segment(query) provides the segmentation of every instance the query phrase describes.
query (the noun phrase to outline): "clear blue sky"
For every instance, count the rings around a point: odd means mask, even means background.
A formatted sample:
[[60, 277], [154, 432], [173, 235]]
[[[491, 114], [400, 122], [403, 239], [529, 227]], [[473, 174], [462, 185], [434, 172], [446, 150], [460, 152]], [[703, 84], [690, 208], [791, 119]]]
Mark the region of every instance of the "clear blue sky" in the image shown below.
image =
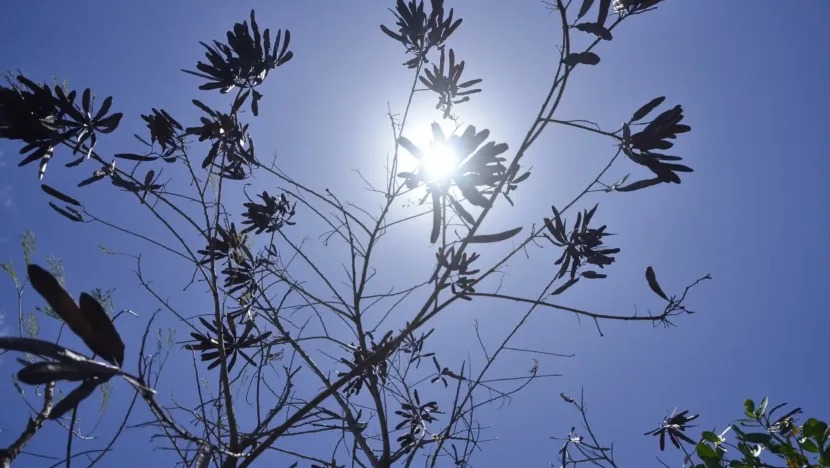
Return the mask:
[[[664, 289], [675, 291], [708, 272], [715, 278], [694, 290], [689, 303], [698, 314], [677, 319], [677, 328], [665, 329], [644, 324], [603, 324], [604, 338], [585, 320], [580, 326], [572, 316], [537, 313], [520, 337], [520, 346], [577, 355], [570, 359], [542, 360], [542, 372], [562, 372], [564, 377], [536, 382], [507, 406], [481, 415], [491, 441], [473, 461], [475, 466], [547, 466], [560, 446], [547, 436], [564, 434], [580, 421], [557, 395], [585, 392], [593, 422], [606, 442], [614, 442], [624, 466], [656, 466], [657, 443], [641, 435], [677, 406], [703, 413], [701, 425], [718, 428], [739, 415], [742, 401], [749, 397], [791, 402], [820, 417], [830, 417], [826, 361], [816, 366], [827, 353], [828, 313], [825, 296], [830, 211], [823, 185], [829, 169], [827, 127], [830, 28], [826, 24], [830, 3], [819, 0], [767, 1], [669, 0], [656, 11], [626, 24], [599, 50], [601, 65], [578, 70], [558, 117], [592, 119], [611, 130], [648, 99], [665, 94], [668, 104], [682, 104], [693, 131], [681, 136], [676, 150], [695, 171], [680, 184], [625, 194], [600, 195], [598, 216], [617, 234], [609, 243], [623, 249], [607, 280], [572, 290], [563, 302], [605, 312], [628, 313], [660, 306], [644, 282], [643, 270], [653, 264]], [[284, 169], [318, 187], [328, 187], [346, 199], [365, 200], [355, 168], [377, 181], [391, 146], [386, 109], [402, 112], [411, 78], [400, 46], [381, 34], [378, 24], [392, 24], [391, 1], [339, 2], [280, 1], [276, 2], [81, 2], [71, 8], [55, 2], [7, 1], [0, 19], [0, 69], [20, 69], [37, 80], [67, 79], [71, 87], [89, 87], [102, 96], [115, 96], [115, 109], [126, 113], [118, 135], [101, 140], [100, 153], [135, 150], [129, 134], [144, 131], [139, 114], [161, 106], [184, 122], [196, 117], [190, 98], [219, 103], [217, 97], [195, 89], [199, 81], [178, 71], [203, 58], [199, 42], [219, 37], [254, 6], [262, 27], [291, 29], [294, 59], [269, 80], [261, 116], [251, 124], [260, 154], [275, 152]], [[457, 109], [465, 123], [491, 129], [492, 138], [517, 147], [536, 111], [557, 62], [558, 23], [541, 2], [447, 1], [465, 21], [450, 44], [467, 63], [465, 76], [484, 79], [482, 93]], [[35, 166], [16, 169], [18, 146], [0, 143], [0, 259], [22, 263], [17, 238], [31, 228], [38, 239], [37, 261], [52, 253], [63, 259], [72, 294], [98, 286], [117, 288], [116, 307], [141, 311], [142, 319], [120, 325], [134, 354], [145, 319], [156, 307], [135, 285], [134, 262], [99, 254], [98, 244], [143, 255], [167, 294], [176, 295], [190, 278], [186, 267], [168, 263], [159, 252], [98, 227], [74, 225], [54, 214], [37, 186]], [[514, 209], [503, 208], [503, 227], [548, 215], [550, 204], [564, 204], [610, 156], [609, 142], [557, 127], [544, 135], [524, 161], [535, 168]], [[493, 303], [464, 309], [445, 319], [435, 348], [465, 358], [457, 337], [473, 337], [473, 320], [477, 320], [485, 337], [498, 338], [523, 310]], [[1, 444], [5, 446], [25, 421], [9, 377], [18, 365], [6, 355], [0, 360]], [[129, 226], [142, 226], [141, 211], [107, 189], [70, 192]], [[534, 251], [534, 261], [512, 261], [505, 283], [526, 286], [529, 295], [552, 270], [553, 250]], [[137, 431], [123, 439], [105, 465], [146, 466], [150, 460], [164, 465], [170, 454], [147, 450]], [[0, 282], [0, 328], [16, 329], [17, 302], [10, 281]], [[117, 382], [111, 408], [98, 431], [115, 428], [126, 401], [127, 387]], [[54, 162], [45, 180], [55, 187], [70, 188], [87, 172], [63, 170]], [[30, 450], [60, 455], [64, 441], [57, 430], [38, 435]], [[187, 400], [186, 382], [175, 382], [175, 362], [160, 383], [160, 394]], [[424, 127], [441, 115], [428, 111], [435, 101], [422, 92], [412, 126]], [[429, 253], [427, 223], [403, 237], [413, 252]], [[528, 356], [512, 355], [502, 365], [531, 368]], [[81, 428], [91, 430], [96, 408], [88, 404], [89, 420]], [[45, 461], [26, 457], [21, 466], [42, 466]], [[30, 310], [41, 301], [29, 294], [24, 305]], [[629, 164], [618, 173], [645, 174]], [[677, 465], [681, 457], [664, 453], [663, 459]], [[43, 334], [55, 329], [43, 318]], [[143, 407], [134, 421], [147, 419]]]

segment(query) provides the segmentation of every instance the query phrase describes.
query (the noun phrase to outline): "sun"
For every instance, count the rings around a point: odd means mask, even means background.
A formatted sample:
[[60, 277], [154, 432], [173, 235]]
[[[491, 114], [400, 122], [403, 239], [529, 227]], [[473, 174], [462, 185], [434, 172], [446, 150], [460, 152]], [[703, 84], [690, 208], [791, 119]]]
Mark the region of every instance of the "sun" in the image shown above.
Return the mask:
[[458, 158], [454, 150], [448, 145], [442, 142], [433, 142], [425, 149], [421, 163], [422, 174], [427, 181], [434, 183], [443, 183], [448, 181], [453, 175], [458, 165]]

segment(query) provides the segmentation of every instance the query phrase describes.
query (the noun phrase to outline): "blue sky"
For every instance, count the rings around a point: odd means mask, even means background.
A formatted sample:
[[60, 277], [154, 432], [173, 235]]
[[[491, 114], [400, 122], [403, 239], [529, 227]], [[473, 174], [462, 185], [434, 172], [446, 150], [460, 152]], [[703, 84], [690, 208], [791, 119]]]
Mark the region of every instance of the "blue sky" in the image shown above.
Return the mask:
[[[698, 314], [677, 319], [677, 328], [605, 323], [601, 338], [592, 323], [561, 314], [536, 313], [517, 341], [523, 347], [577, 355], [571, 359], [542, 359], [542, 371], [562, 373], [564, 377], [536, 382], [502, 408], [482, 414], [490, 441], [473, 461], [474, 466], [547, 466], [560, 447], [547, 436], [564, 434], [580, 421], [557, 395], [577, 395], [583, 386], [593, 423], [606, 442], [614, 442], [623, 466], [656, 466], [657, 443], [642, 436], [676, 406], [702, 413], [702, 426], [719, 428], [738, 415], [744, 398], [791, 402], [818, 416], [830, 417], [826, 366], [826, 330], [830, 327], [824, 294], [830, 249], [822, 237], [830, 227], [830, 211], [823, 188], [830, 146], [826, 138], [830, 33], [825, 21], [830, 3], [816, 0], [781, 2], [669, 0], [656, 11], [625, 24], [598, 50], [602, 63], [576, 70], [558, 118], [588, 118], [611, 130], [652, 97], [667, 95], [666, 105], [682, 104], [692, 132], [680, 137], [676, 152], [696, 171], [683, 177], [683, 184], [591, 197], [582, 207], [600, 203], [597, 216], [617, 235], [608, 244], [623, 249], [606, 280], [572, 289], [562, 302], [599, 311], [625, 313], [659, 307], [642, 274], [652, 264], [664, 289], [674, 292], [708, 272], [715, 278], [692, 291], [689, 304]], [[0, 21], [0, 66], [40, 80], [67, 79], [71, 88], [89, 87], [102, 96], [115, 96], [115, 109], [126, 114], [117, 135], [102, 139], [99, 153], [136, 151], [129, 134], [143, 130], [139, 114], [161, 106], [184, 122], [196, 119], [191, 98], [218, 105], [219, 97], [196, 90], [197, 79], [179, 72], [203, 57], [198, 42], [219, 37], [254, 6], [262, 27], [290, 28], [295, 58], [269, 79], [262, 114], [250, 125], [261, 155], [275, 153], [278, 163], [292, 175], [350, 199], [371, 202], [353, 168], [380, 182], [383, 161], [392, 148], [386, 107], [402, 113], [411, 79], [401, 47], [379, 32], [378, 24], [392, 25], [391, 1], [277, 2], [119, 2], [88, 1], [71, 9], [52, 3], [8, 2]], [[465, 21], [449, 44], [467, 63], [464, 77], [483, 78], [482, 93], [457, 109], [464, 123], [491, 129], [491, 138], [517, 147], [538, 109], [556, 65], [558, 23], [541, 2], [447, 1]], [[160, 252], [97, 226], [76, 226], [52, 213], [37, 185], [35, 166], [16, 168], [18, 147], [3, 140], [0, 146], [0, 260], [22, 261], [17, 239], [26, 228], [35, 231], [38, 262], [50, 253], [62, 258], [73, 295], [97, 286], [117, 288], [116, 307], [140, 311], [141, 318], [122, 325], [133, 353], [147, 316], [157, 307], [136, 285], [134, 261], [100, 254], [98, 244], [143, 256], [146, 267], [168, 295], [176, 295], [190, 278], [188, 267], [169, 262]], [[502, 207], [490, 225], [494, 231], [549, 216], [551, 204], [563, 205], [591, 179], [612, 153], [610, 142], [566, 128], [550, 128], [525, 158], [534, 174], [516, 196], [517, 208]], [[434, 347], [448, 359], [467, 357], [457, 343], [472, 337], [476, 320], [485, 338], [495, 341], [524, 311], [502, 303], [475, 303], [441, 319]], [[533, 294], [553, 270], [554, 250], [543, 249], [511, 262], [504, 282]], [[128, 226], [144, 227], [143, 211], [110, 191], [91, 186], [87, 192], [71, 191], [91, 206]], [[430, 255], [428, 223], [416, 224], [393, 241], [381, 266], [394, 269], [401, 241], [413, 257]], [[123, 439], [108, 462], [135, 463], [137, 454], [164, 464], [170, 454], [146, 451], [145, 440]], [[16, 297], [10, 281], [0, 282], [0, 328], [15, 329]], [[416, 132], [439, 118], [432, 95], [418, 94], [411, 129]], [[0, 445], [5, 445], [23, 423], [26, 413], [15, 407], [0, 417]], [[109, 414], [103, 415], [101, 431], [115, 427], [126, 403], [127, 387], [117, 383]], [[44, 181], [67, 190], [87, 174], [52, 165]], [[0, 359], [0, 400], [18, 399], [8, 377], [18, 366], [7, 355]], [[60, 431], [46, 430], [30, 447], [57, 456], [63, 443]], [[160, 381], [163, 396], [186, 396], [186, 382], [175, 380], [175, 360]], [[505, 369], [531, 367], [528, 355], [510, 355], [501, 364]], [[614, 174], [648, 175], [629, 165]], [[29, 293], [24, 306], [30, 311], [41, 301]], [[662, 459], [676, 465], [681, 457], [666, 452]], [[22, 465], [41, 466], [42, 460], [28, 457]], [[44, 334], [55, 328], [42, 318]]]

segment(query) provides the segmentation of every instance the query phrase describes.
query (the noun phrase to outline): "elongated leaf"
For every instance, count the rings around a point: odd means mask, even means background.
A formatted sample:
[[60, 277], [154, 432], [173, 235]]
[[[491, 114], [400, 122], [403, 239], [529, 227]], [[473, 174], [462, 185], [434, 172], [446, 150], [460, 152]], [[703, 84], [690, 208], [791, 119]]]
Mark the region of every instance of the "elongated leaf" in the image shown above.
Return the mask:
[[81, 222], [84, 220], [78, 212], [73, 213], [65, 209], [63, 209], [51, 202], [49, 202], [49, 206], [54, 210], [63, 216], [72, 221], [77, 222]]
[[583, 0], [583, 2], [580, 9], [578, 14], [577, 19], [579, 19], [586, 15], [590, 9], [594, 2], [594, 0]]
[[556, 295], [560, 294], [578, 282], [579, 278], [580, 277], [578, 277], [569, 280], [554, 291], [550, 294], [552, 295]]
[[633, 115], [630, 121], [632, 123], [640, 120], [645, 117], [657, 107], [664, 102], [666, 96], [663, 96], [655, 98], [637, 110]]
[[650, 265], [646, 271], [646, 278], [650, 288], [654, 292], [665, 300], [669, 300], [667, 296], [663, 291], [657, 281], [655, 273], [652, 267]]
[[77, 362], [38, 362], [28, 365], [19, 371], [17, 377], [22, 382], [31, 385], [39, 385], [54, 381], [78, 381], [96, 377], [112, 376], [118, 372], [117, 369], [107, 367], [98, 364], [93, 361], [79, 361]]
[[81, 355], [73, 351], [51, 342], [32, 338], [18, 337], [0, 337], [0, 349], [23, 352], [44, 357], [55, 359], [66, 362], [82, 361], [86, 359]]
[[469, 242], [472, 243], [488, 243], [499, 242], [510, 238], [522, 231], [522, 227], [519, 227], [506, 231], [494, 234], [475, 235], [470, 237]]
[[121, 159], [137, 161], [152, 161], [158, 158], [157, 157], [151, 156], [147, 156], [129, 153], [119, 153], [114, 155], [114, 157]]
[[71, 392], [63, 399], [55, 405], [49, 415], [49, 419], [58, 419], [71, 410], [77, 407], [79, 403], [91, 395], [100, 383], [104, 382], [97, 379], [91, 379], [85, 381]]
[[97, 300], [88, 294], [81, 292], [80, 299], [80, 312], [91, 328], [93, 333], [90, 337], [90, 341], [84, 340], [91, 350], [102, 357], [102, 358], [119, 366], [123, 364], [125, 346], [113, 323], [100, 304]]
[[600, 0], [598, 16], [597, 22], [600, 26], [604, 26], [608, 16], [610, 7], [611, 7], [612, 0]]
[[45, 184], [41, 184], [42, 190], [49, 195], [54, 197], [64, 202], [77, 206], [81, 206], [81, 203], [75, 199], [66, 195], [59, 191]]
[[434, 192], [432, 196], [433, 200], [433, 222], [432, 229], [430, 237], [430, 242], [435, 243], [438, 239], [440, 233], [441, 221], [441, 206], [438, 194]]
[[92, 335], [92, 331], [89, 325], [82, 315], [76, 303], [50, 272], [35, 264], [30, 264], [28, 267], [28, 274], [33, 287], [47, 302], [50, 306], [67, 324], [74, 333], [82, 338]]
[[663, 181], [659, 178], [655, 178], [653, 179], [649, 179], [638, 181], [628, 185], [621, 187], [617, 188], [616, 191], [621, 192], [630, 192], [638, 190], [659, 184]]

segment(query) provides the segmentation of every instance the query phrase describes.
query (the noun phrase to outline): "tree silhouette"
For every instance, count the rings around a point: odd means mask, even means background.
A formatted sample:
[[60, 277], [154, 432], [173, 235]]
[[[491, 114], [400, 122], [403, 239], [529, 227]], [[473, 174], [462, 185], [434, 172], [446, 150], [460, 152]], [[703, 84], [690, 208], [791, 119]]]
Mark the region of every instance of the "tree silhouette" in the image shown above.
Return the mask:
[[[380, 25], [381, 33], [404, 46], [413, 79], [403, 114], [389, 113], [394, 151], [388, 163], [383, 187], [368, 186], [380, 207], [359, 206], [330, 191], [296, 179], [262, 157], [247, 123], [267, 100], [261, 85], [294, 58], [290, 31], [261, 29], [254, 12], [219, 40], [203, 43], [205, 57], [185, 72], [198, 78], [200, 90], [226, 95], [226, 107], [214, 108], [195, 98], [192, 102], [201, 114], [197, 122], [183, 123], [162, 108], [151, 108], [142, 118], [147, 127], [135, 145], [111, 156], [97, 151], [97, 142], [118, 130], [122, 118], [111, 96], [99, 103], [90, 89], [80, 91], [40, 83], [22, 74], [13, 74], [0, 89], [0, 137], [21, 143], [21, 167], [37, 162], [41, 181], [52, 174], [52, 159], [72, 154], [66, 166], [82, 173], [72, 194], [41, 182], [53, 211], [72, 222], [101, 225], [145, 242], [193, 270], [184, 292], [208, 298], [209, 310], [185, 310], [160, 292], [146, 272], [164, 268], [133, 254], [139, 284], [165, 314], [175, 318], [181, 342], [148, 346], [156, 314], [147, 317], [143, 334], [128, 334], [120, 324], [129, 313], [113, 314], [101, 296], [83, 292], [76, 304], [56, 268], [45, 269], [32, 262], [33, 240], [25, 244], [26, 276], [7, 263], [22, 302], [23, 290], [31, 285], [91, 352], [77, 351], [20, 326], [20, 336], [0, 338], [0, 347], [27, 355], [17, 376], [21, 383], [41, 388], [42, 407], [0, 457], [8, 465], [50, 419], [68, 427], [66, 461], [82, 456], [94, 464], [126, 433], [119, 431], [103, 446], [72, 452], [78, 405], [96, 391], [106, 391], [114, 377], [126, 382], [153, 415], [135, 431], [151, 431], [148, 444], [167, 448], [182, 465], [236, 467], [284, 460], [316, 466], [469, 465], [483, 442], [478, 410], [503, 403], [534, 381], [556, 375], [539, 372], [539, 364], [507, 375], [497, 372], [495, 363], [509, 352], [525, 352], [542, 359], [551, 352], [524, 348], [514, 338], [534, 311], [548, 308], [592, 320], [600, 334], [603, 321], [672, 325], [678, 317], [693, 313], [685, 304], [689, 291], [708, 276], [687, 279], [690, 285], [678, 294], [664, 291], [650, 266], [645, 281], [662, 304], [660, 314], [608, 314], [555, 302], [578, 283], [598, 287], [619, 254], [598, 206], [576, 212], [577, 204], [593, 193], [621, 195], [660, 184], [681, 183], [679, 174], [693, 172], [678, 156], [666, 154], [678, 136], [689, 131], [683, 108], [649, 96], [618, 129], [604, 130], [586, 120], [559, 120], [556, 114], [575, 69], [593, 66], [622, 23], [640, 19], [659, 2], [612, 1], [550, 2], [561, 24], [562, 41], [557, 71], [523, 140], [513, 148], [491, 136], [491, 131], [462, 123], [457, 113], [487, 82], [463, 75], [465, 63], [449, 45], [463, 20], [441, 0], [397, 2], [393, 11], [395, 25]], [[516, 194], [535, 182], [525, 160], [540, 135], [552, 124], [574, 127], [614, 143], [607, 165], [564, 206], [553, 206], [549, 217], [523, 219], [523, 225], [491, 230], [493, 213], [511, 209]], [[429, 343], [435, 329], [447, 326], [437, 318], [470, 301], [500, 301], [514, 305], [510, 312], [517, 320], [503, 341], [479, 344], [484, 358], [447, 362]], [[405, 286], [385, 284], [382, 275], [397, 275], [382, 262], [381, 248], [405, 249], [404, 229], [424, 217], [432, 227], [419, 240], [434, 247], [434, 261], [429, 273]], [[133, 200], [164, 235], [124, 228], [118, 213], [100, 213], [83, 202], [85, 188], [106, 186], [121, 198]], [[501, 287], [497, 278], [510, 260], [531, 250], [548, 262], [546, 287], [528, 297]], [[436, 99], [437, 119], [456, 125], [450, 134], [435, 122], [430, 144], [415, 143], [408, 135], [410, 105], [423, 89]], [[169, 357], [192, 358], [193, 400], [182, 402], [167, 397], [159, 378]], [[606, 175], [612, 166], [624, 166], [646, 175], [609, 182]], [[343, 255], [331, 262], [308, 241], [314, 237]], [[451, 158], [440, 175], [430, 167], [435, 158]], [[250, 197], [247, 188], [266, 179], [262, 193]], [[136, 356], [135, 371], [123, 364], [129, 354]], [[67, 382], [78, 382], [72, 391], [60, 391]], [[419, 203], [398, 209], [410, 197]], [[436, 157], [436, 146], [450, 149]], [[124, 413], [125, 427], [133, 406]]]

